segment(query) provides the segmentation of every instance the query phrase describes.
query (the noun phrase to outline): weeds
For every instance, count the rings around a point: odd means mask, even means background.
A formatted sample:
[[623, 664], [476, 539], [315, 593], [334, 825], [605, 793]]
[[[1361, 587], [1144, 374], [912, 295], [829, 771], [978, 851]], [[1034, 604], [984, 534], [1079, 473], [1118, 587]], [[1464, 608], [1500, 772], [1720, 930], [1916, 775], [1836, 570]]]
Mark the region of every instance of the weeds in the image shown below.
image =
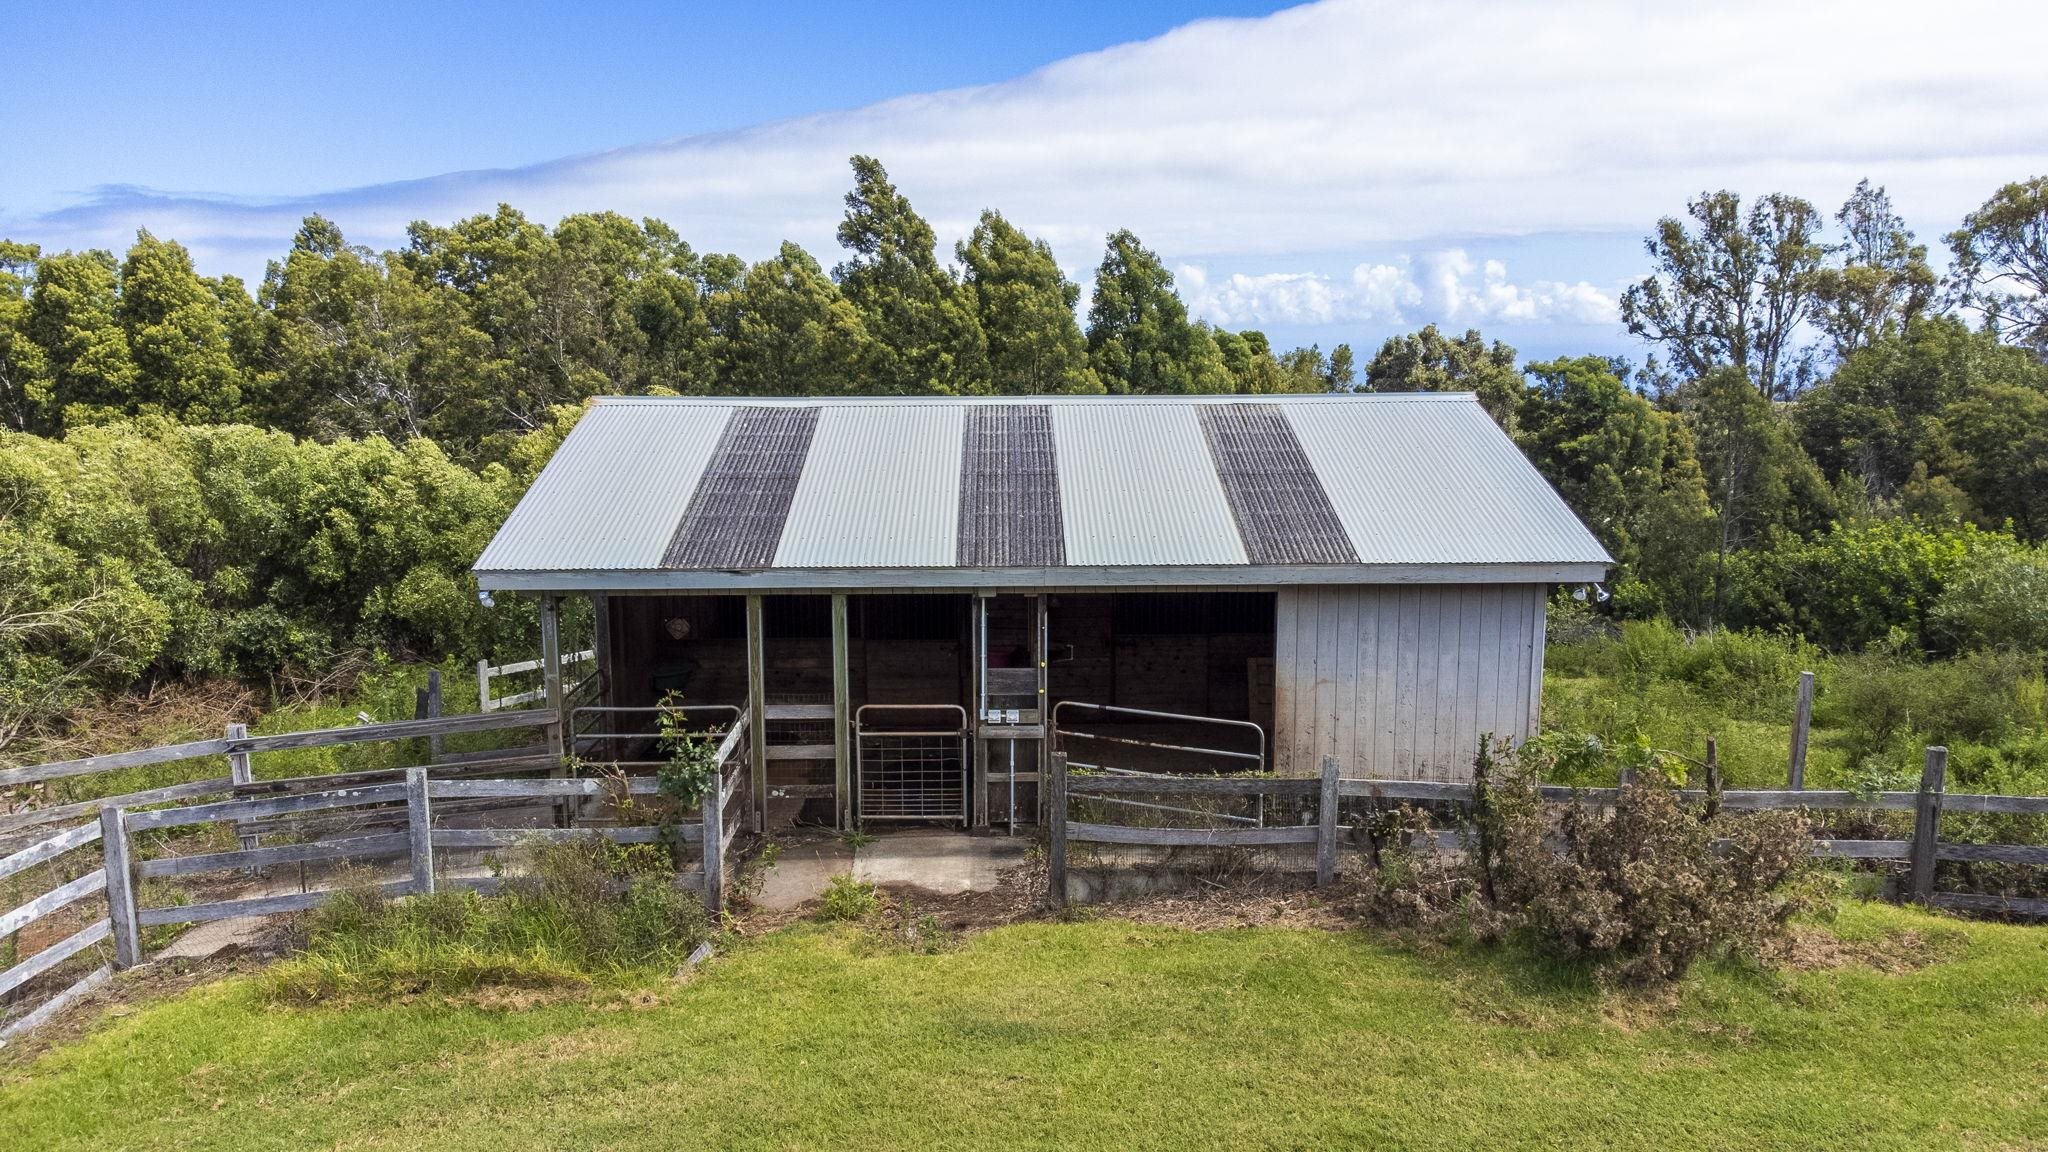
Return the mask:
[[820, 902], [819, 919], [827, 921], [862, 922], [876, 915], [881, 907], [881, 898], [874, 884], [855, 879], [851, 874], [842, 873], [830, 877]]

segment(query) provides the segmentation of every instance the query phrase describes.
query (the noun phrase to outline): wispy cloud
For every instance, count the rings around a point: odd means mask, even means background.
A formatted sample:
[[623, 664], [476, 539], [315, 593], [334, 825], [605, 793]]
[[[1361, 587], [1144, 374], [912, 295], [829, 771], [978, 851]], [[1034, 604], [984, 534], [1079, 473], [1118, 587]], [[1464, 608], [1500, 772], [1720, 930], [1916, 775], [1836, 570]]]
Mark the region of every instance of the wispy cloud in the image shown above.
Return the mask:
[[1795, 191], [1831, 204], [1866, 174], [1889, 185], [1909, 217], [1944, 227], [2005, 181], [2048, 170], [2048, 9], [1975, 0], [1834, 0], [1643, 4], [1632, 1], [1330, 0], [1259, 19], [1201, 21], [1152, 40], [1071, 58], [1007, 83], [896, 99], [866, 108], [499, 171], [473, 172], [261, 203], [118, 188], [48, 216], [0, 221], [7, 232], [57, 245], [122, 245], [138, 226], [185, 239], [208, 267], [256, 273], [309, 211], [329, 214], [364, 243], [397, 244], [411, 219], [444, 220], [509, 201], [544, 219], [596, 207], [667, 218], [698, 246], [763, 256], [785, 237], [828, 253], [850, 153], [877, 154], [945, 238], [961, 235], [986, 205], [1051, 241], [1067, 264], [1091, 266], [1104, 232], [1125, 225], [1180, 264], [1258, 269], [1342, 266], [1348, 252], [1412, 251], [1412, 265], [1373, 264], [1344, 279], [1289, 272], [1225, 277], [1203, 286], [1212, 318], [1388, 316], [1582, 322], [1612, 313], [1611, 290], [1583, 283], [1517, 282], [1487, 253], [1488, 237], [1581, 232], [1633, 236], [1704, 188]]

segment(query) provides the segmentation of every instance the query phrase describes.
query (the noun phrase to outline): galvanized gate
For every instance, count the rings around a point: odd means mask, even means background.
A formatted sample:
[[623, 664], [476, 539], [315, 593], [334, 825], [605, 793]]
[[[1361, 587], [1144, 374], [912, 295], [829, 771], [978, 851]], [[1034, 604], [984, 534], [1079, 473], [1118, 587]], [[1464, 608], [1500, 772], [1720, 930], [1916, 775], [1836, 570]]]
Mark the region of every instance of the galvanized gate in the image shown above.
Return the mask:
[[969, 723], [966, 709], [957, 705], [870, 705], [858, 707], [854, 719], [856, 819], [863, 821], [968, 821]]

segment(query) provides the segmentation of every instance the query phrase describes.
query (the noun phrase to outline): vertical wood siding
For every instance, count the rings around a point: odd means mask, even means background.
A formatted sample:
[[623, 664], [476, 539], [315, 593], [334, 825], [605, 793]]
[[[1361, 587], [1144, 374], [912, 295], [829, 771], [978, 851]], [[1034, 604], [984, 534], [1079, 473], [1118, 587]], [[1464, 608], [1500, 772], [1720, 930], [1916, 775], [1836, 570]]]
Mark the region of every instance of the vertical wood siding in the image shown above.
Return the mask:
[[1338, 757], [1342, 775], [1453, 781], [1467, 780], [1482, 734], [1524, 740], [1536, 730], [1541, 684], [1545, 587], [1514, 585], [1341, 586], [1282, 589], [1276, 595], [1274, 768], [1284, 776], [1313, 776], [1324, 755]]

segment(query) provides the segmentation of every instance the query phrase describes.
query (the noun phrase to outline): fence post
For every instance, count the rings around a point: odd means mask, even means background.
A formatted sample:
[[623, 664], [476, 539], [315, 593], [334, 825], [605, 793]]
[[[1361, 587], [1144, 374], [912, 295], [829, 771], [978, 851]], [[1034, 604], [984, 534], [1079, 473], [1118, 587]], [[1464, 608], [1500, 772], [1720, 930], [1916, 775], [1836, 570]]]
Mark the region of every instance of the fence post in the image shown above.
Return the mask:
[[491, 666], [488, 659], [478, 659], [476, 666], [480, 712], [489, 712], [494, 710], [490, 692], [490, 672]]
[[1718, 756], [1717, 742], [1715, 737], [1709, 735], [1706, 739], [1705, 758], [1705, 787], [1707, 795], [1704, 810], [1704, 818], [1711, 819], [1719, 813], [1722, 805], [1723, 782]]
[[722, 912], [724, 889], [723, 854], [724, 803], [726, 790], [724, 765], [720, 764], [701, 802], [703, 894], [706, 910], [714, 919]]
[[1797, 791], [1804, 789], [1804, 772], [1808, 746], [1814, 688], [1814, 674], [1810, 671], [1802, 671], [1799, 676], [1797, 702], [1792, 738], [1787, 789]]
[[1067, 872], [1067, 755], [1063, 752], [1053, 752], [1049, 757], [1049, 776], [1046, 789], [1048, 844], [1048, 904], [1054, 908], [1065, 908], [1068, 901]]
[[435, 890], [431, 816], [427, 768], [416, 766], [408, 769], [406, 778], [409, 846], [413, 892], [417, 894], [432, 894]]
[[[232, 785], [239, 787], [253, 783], [252, 755], [246, 751], [231, 751], [228, 756]], [[235, 723], [226, 726], [225, 735], [229, 741], [245, 740], [248, 735], [246, 724]], [[238, 821], [238, 836], [241, 849], [252, 850], [260, 847], [260, 837], [241, 832]]]
[[1326, 755], [1321, 762], [1321, 771], [1318, 832], [1316, 844], [1316, 882], [1318, 886], [1330, 886], [1336, 879], [1339, 794], [1339, 766], [1336, 757]]
[[115, 947], [114, 969], [133, 968], [142, 961], [142, 947], [134, 886], [131, 850], [125, 826], [125, 810], [119, 807], [105, 807], [100, 812], [103, 864], [106, 875], [105, 894]]
[[1916, 801], [1915, 829], [1911, 849], [1910, 887], [1912, 901], [1927, 904], [1933, 895], [1939, 836], [1939, 820], [1942, 806], [1948, 750], [1941, 745], [1926, 748], [1922, 779]]

